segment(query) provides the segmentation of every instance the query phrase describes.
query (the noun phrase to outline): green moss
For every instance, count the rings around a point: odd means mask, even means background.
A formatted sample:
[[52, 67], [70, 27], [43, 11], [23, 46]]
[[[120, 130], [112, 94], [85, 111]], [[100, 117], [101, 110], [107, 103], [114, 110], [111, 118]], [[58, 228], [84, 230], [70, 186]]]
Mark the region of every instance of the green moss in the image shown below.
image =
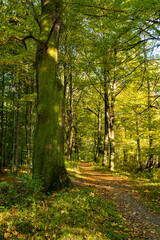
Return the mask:
[[[37, 52], [37, 69], [39, 89], [39, 98], [37, 104], [37, 120], [34, 141], [33, 168], [34, 175], [39, 176], [43, 179], [45, 191], [54, 190], [68, 184], [67, 174], [64, 166], [63, 151], [61, 140], [62, 97], [62, 85], [60, 79], [57, 78], [57, 47], [58, 35], [56, 30], [53, 31], [48, 43], [47, 51], [45, 51], [40, 47], [38, 45]], [[51, 19], [58, 11], [57, 6], [54, 1], [47, 1], [44, 6], [42, 14], [41, 19], [42, 26], [40, 39], [47, 40], [50, 33], [53, 22]], [[61, 0], [59, 3], [61, 8]]]

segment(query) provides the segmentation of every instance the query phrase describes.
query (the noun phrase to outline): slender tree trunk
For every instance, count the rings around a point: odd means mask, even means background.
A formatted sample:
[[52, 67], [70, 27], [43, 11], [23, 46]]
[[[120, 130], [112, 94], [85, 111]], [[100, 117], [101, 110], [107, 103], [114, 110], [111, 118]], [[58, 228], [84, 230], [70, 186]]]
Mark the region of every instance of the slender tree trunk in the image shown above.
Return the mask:
[[79, 160], [79, 142], [78, 131], [76, 122], [76, 118], [75, 120], [74, 128], [75, 134], [75, 155], [77, 160]]
[[152, 134], [151, 135], [152, 127], [151, 128], [152, 117], [150, 111], [151, 106], [150, 91], [150, 82], [148, 76], [147, 79], [147, 88], [148, 92], [147, 90], [148, 94], [148, 125], [149, 137], [148, 135], [149, 143], [149, 158], [152, 153], [152, 149], [151, 151], [153, 141]]
[[13, 113], [12, 116], [13, 116], [12, 120], [13, 118], [12, 123], [12, 164], [14, 164], [14, 160], [15, 148], [15, 123], [16, 119], [15, 108], [15, 102], [13, 98]]
[[136, 127], [137, 141], [137, 157], [138, 167], [141, 168], [142, 168], [141, 155], [140, 139], [139, 136], [139, 129], [138, 120], [136, 120]]
[[101, 132], [102, 128], [101, 119], [101, 105], [99, 100], [98, 116], [98, 131], [97, 144], [96, 149], [95, 162], [98, 160], [100, 150], [101, 138]]
[[[126, 143], [123, 147], [123, 166], [126, 166], [127, 162], [127, 152]], [[124, 130], [125, 142], [126, 142], [127, 137], [126, 133], [126, 129], [124, 126]]]
[[[30, 112], [29, 114], [30, 118], [29, 120], [30, 124], [29, 128], [30, 134], [29, 132], [30, 138], [30, 151], [29, 149], [30, 153], [30, 159], [32, 159], [32, 152], [33, 152], [32, 150], [33, 146], [32, 148], [33, 142], [33, 128], [35, 120], [35, 118], [33, 116], [33, 102], [30, 102]], [[34, 78], [31, 78], [31, 92], [33, 93], [35, 92], [34, 87]], [[32, 161], [30, 161], [30, 167], [32, 167]]]
[[39, 96], [37, 104], [37, 120], [34, 138], [33, 168], [33, 173], [34, 177], [39, 176], [42, 178], [44, 184], [45, 192], [58, 189], [66, 186], [69, 182], [64, 164], [63, 151], [63, 142], [61, 138], [62, 134], [62, 85], [61, 81], [57, 76], [57, 65], [58, 45], [60, 25], [60, 13], [62, 10], [62, 1], [53, 1], [43, 0], [42, 2], [41, 0], [42, 8], [40, 27], [41, 28], [40, 35], [40, 40], [46, 43], [46, 45], [38, 44], [37, 51], [36, 62], [37, 60], [37, 69], [39, 92]]
[[115, 95], [116, 85], [117, 65], [116, 67], [117, 61], [117, 51], [115, 48], [114, 53], [114, 74], [113, 79], [110, 83], [111, 89], [110, 87], [111, 95], [111, 103], [110, 120], [110, 160], [109, 167], [111, 171], [114, 171], [115, 159], [115, 130], [114, 132], [115, 124], [115, 103], [116, 97]]
[[115, 157], [115, 148], [114, 133], [114, 125], [115, 119], [114, 121], [115, 117], [114, 108], [114, 104], [112, 101], [111, 107], [111, 111], [110, 126], [110, 154], [109, 169], [112, 171], [114, 171]]
[[21, 79], [20, 79], [21, 77], [19, 76], [18, 94], [17, 110], [17, 115], [16, 128], [15, 143], [14, 161], [14, 173], [17, 174], [18, 168], [18, 156], [19, 140], [19, 136], [20, 120], [20, 111], [21, 103], [20, 105], [21, 89]]
[[152, 150], [153, 138], [151, 133], [152, 129], [151, 122], [152, 124], [152, 118], [150, 110], [151, 106], [150, 91], [150, 81], [148, 77], [147, 78], [147, 87], [148, 93], [147, 91], [148, 95], [148, 133], [149, 131], [148, 139], [148, 143], [149, 147], [148, 156], [149, 154], [146, 166], [147, 168], [151, 168], [153, 165], [153, 152]]
[[5, 84], [4, 79], [5, 81], [4, 76], [4, 75], [3, 73], [2, 80], [2, 96], [1, 111], [1, 134], [0, 149], [1, 153], [0, 158], [0, 174], [2, 171], [3, 161], [4, 153], [3, 155], [4, 149], [3, 150], [4, 142], [4, 96]]
[[[26, 103], [26, 122], [25, 126], [26, 132], [26, 150], [27, 164], [27, 168], [29, 174], [30, 172], [30, 147], [29, 134], [30, 130], [29, 132], [29, 117], [30, 107], [30, 103], [28, 100]], [[29, 92], [29, 86], [26, 82], [26, 94], [30, 93]]]
[[109, 81], [108, 79], [108, 75], [107, 77], [105, 73], [104, 76], [105, 76], [104, 89], [104, 95], [105, 111], [105, 126], [104, 143], [104, 152], [102, 165], [105, 166], [107, 165], [107, 161], [109, 154], [109, 133], [110, 129], [108, 128], [110, 128], [109, 119], [109, 104], [108, 89], [109, 91], [108, 86]]
[[65, 120], [66, 114], [65, 116], [66, 106], [66, 97], [67, 81], [67, 76], [66, 67], [67, 69], [66, 63], [63, 65], [64, 69], [64, 80], [63, 89], [63, 93], [62, 108], [62, 137], [61, 135], [62, 141], [61, 139], [63, 147], [63, 153], [64, 151], [64, 144], [65, 128]]
[[[97, 138], [96, 131], [94, 131], [93, 134], [94, 143], [93, 146], [94, 160], [95, 163], [97, 161], [96, 157], [97, 143]], [[96, 125], [96, 124], [95, 123], [95, 125]]]
[[115, 159], [115, 134], [114, 130], [115, 120], [115, 94], [116, 78], [116, 51], [115, 49], [114, 56], [114, 60], [115, 64], [114, 69], [114, 75], [113, 79], [110, 83], [111, 87], [110, 89], [111, 93], [110, 91], [111, 97], [111, 103], [110, 120], [110, 154], [109, 169], [112, 171], [114, 171]]
[[72, 72], [70, 71], [72, 71], [70, 68], [69, 81], [70, 79], [69, 83], [70, 99], [70, 107], [69, 122], [69, 143], [68, 156], [68, 160], [71, 160], [72, 149], [73, 145], [73, 94], [72, 79]]
[[158, 155], [158, 162], [157, 167], [160, 168], [160, 155]]
[[151, 132], [152, 131], [151, 122], [152, 122], [151, 118], [152, 118], [150, 110], [151, 108], [151, 100], [150, 96], [151, 92], [150, 87], [150, 80], [146, 73], [147, 69], [147, 56], [146, 47], [144, 43], [144, 75], [143, 79], [144, 78], [146, 77], [147, 83], [147, 87], [148, 103], [148, 133], [149, 131], [148, 140], [149, 149], [148, 152], [148, 160], [146, 166], [147, 167], [152, 166], [153, 164], [153, 157], [152, 146], [153, 140]]
[[20, 142], [21, 147], [20, 152], [20, 159], [21, 167], [23, 164], [23, 151], [24, 153], [23, 148], [23, 141], [22, 143]]

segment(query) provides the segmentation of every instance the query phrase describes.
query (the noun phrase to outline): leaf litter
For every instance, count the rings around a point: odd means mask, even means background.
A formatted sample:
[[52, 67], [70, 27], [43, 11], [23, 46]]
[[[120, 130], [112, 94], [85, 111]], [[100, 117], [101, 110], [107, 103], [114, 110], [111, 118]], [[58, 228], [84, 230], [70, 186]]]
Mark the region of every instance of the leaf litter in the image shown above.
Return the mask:
[[112, 200], [118, 209], [122, 216], [124, 220], [128, 225], [132, 232], [133, 239], [143, 239], [160, 240], [160, 216], [153, 213], [143, 204], [138, 200], [138, 192], [132, 189], [132, 187], [129, 182], [127, 178], [118, 177], [111, 174], [102, 172], [96, 171], [91, 167], [89, 163], [85, 162], [80, 162], [80, 169], [81, 173], [80, 178], [78, 177], [73, 180], [74, 184], [89, 187], [95, 187], [97, 193], [101, 195], [101, 196], [106, 199]]

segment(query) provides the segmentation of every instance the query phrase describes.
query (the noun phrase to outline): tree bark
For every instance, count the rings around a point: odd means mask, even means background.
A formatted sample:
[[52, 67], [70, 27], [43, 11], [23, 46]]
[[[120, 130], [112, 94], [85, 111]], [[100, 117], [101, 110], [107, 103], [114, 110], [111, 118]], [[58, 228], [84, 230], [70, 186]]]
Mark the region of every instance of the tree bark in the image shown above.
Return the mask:
[[70, 68], [69, 80], [69, 84], [70, 100], [70, 106], [69, 121], [69, 143], [68, 156], [68, 160], [71, 160], [72, 149], [73, 145], [73, 94], [72, 79], [72, 72], [70, 71], [72, 71]]
[[77, 160], [79, 160], [79, 140], [78, 131], [77, 124], [77, 120], [75, 119], [74, 129], [75, 135], [75, 155]]
[[110, 154], [109, 169], [112, 171], [114, 171], [115, 157], [115, 147], [114, 134], [115, 136], [114, 132], [115, 116], [115, 112], [114, 107], [115, 103], [115, 99], [113, 96], [113, 99], [111, 101], [111, 106], [110, 121]]
[[101, 118], [101, 105], [99, 100], [98, 115], [98, 130], [97, 143], [96, 150], [95, 159], [95, 163], [98, 159], [100, 150], [101, 140], [101, 133], [102, 129]]
[[148, 139], [149, 143], [148, 141], [149, 149], [149, 157], [148, 162], [150, 158], [152, 158], [153, 153], [152, 152], [152, 146], [153, 140], [151, 132], [152, 131], [151, 122], [152, 117], [150, 111], [151, 106], [150, 91], [151, 93], [150, 88], [150, 81], [148, 77], [147, 78], [147, 85], [148, 101], [148, 133], [149, 131]]
[[65, 62], [63, 66], [64, 68], [64, 80], [63, 89], [63, 93], [62, 108], [62, 134], [61, 138], [63, 149], [63, 153], [64, 151], [64, 144], [65, 128], [66, 123], [65, 119], [66, 115], [65, 116], [66, 108], [66, 97], [67, 81], [67, 76], [66, 69], [67, 67]]
[[17, 110], [17, 114], [16, 129], [15, 144], [14, 160], [14, 173], [17, 174], [18, 168], [18, 156], [19, 140], [19, 136], [20, 120], [20, 111], [21, 103], [20, 105], [21, 89], [21, 80], [19, 75], [18, 95]]
[[39, 44], [37, 48], [37, 54], [36, 58], [39, 92], [39, 96], [37, 104], [37, 120], [34, 138], [33, 163], [33, 173], [34, 177], [38, 176], [42, 178], [45, 192], [58, 189], [66, 186], [69, 182], [64, 164], [63, 151], [63, 143], [61, 138], [62, 134], [62, 85], [61, 81], [57, 76], [57, 65], [58, 47], [60, 24], [61, 21], [60, 16], [60, 12], [62, 9], [62, 1], [52, 1], [44, 0], [42, 3], [42, 12], [40, 18], [40, 40], [46, 43], [45, 47]]
[[141, 168], [142, 168], [141, 155], [140, 139], [139, 136], [139, 129], [138, 120], [136, 120], [136, 127], [137, 141], [137, 157], [138, 167]]
[[[128, 156], [127, 151], [127, 147], [125, 143], [123, 146], [123, 166], [126, 166], [127, 164], [127, 160]], [[124, 125], [124, 133], [125, 141], [126, 143], [127, 135], [127, 131]]]
[[[30, 130], [29, 132], [29, 118], [30, 106], [30, 102], [28, 101], [26, 101], [26, 122], [25, 126], [26, 132], [26, 149], [27, 165], [27, 170], [29, 174], [30, 172], [30, 147], [29, 134]], [[29, 92], [29, 86], [26, 82], [26, 94], [30, 93]]]
[[1, 136], [0, 147], [1, 151], [0, 160], [0, 173], [2, 172], [3, 160], [4, 155], [3, 157], [4, 148], [3, 150], [4, 143], [3, 140], [4, 142], [4, 96], [5, 84], [4, 79], [5, 81], [4, 77], [4, 73], [3, 72], [2, 81], [2, 96], [1, 111]]
[[110, 120], [110, 154], [109, 169], [112, 171], [114, 171], [115, 159], [115, 134], [114, 130], [115, 126], [115, 96], [116, 80], [116, 60], [117, 60], [116, 58], [117, 52], [115, 48], [114, 55], [114, 75], [112, 81], [110, 81], [110, 87], [111, 85], [110, 89], [111, 101]]
[[109, 99], [108, 92], [109, 76], [106, 76], [106, 71], [104, 74], [105, 79], [104, 84], [104, 95], [105, 111], [105, 126], [104, 143], [104, 152], [102, 166], [106, 166], [107, 165], [107, 161], [109, 154], [109, 133], [110, 129], [109, 131], [110, 126], [109, 121], [109, 114], [110, 116], [109, 109]]

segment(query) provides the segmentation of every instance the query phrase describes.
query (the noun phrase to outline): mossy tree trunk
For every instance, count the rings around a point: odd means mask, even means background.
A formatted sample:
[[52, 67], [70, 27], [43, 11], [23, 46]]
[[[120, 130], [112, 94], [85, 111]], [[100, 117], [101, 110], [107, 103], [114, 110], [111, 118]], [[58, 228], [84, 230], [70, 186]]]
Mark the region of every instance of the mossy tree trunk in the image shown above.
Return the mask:
[[[61, 0], [56, 1], [50, 0], [41, 0], [42, 8], [42, 12], [38, 23], [40, 27], [40, 39], [41, 43], [39, 45], [38, 43], [36, 60], [37, 64], [38, 83], [39, 95], [37, 105], [37, 120], [34, 138], [33, 165], [33, 176], [39, 176], [42, 178], [46, 192], [52, 190], [56, 190], [65, 186], [68, 184], [68, 179], [64, 164], [63, 153], [62, 119], [62, 85], [60, 79], [57, 78], [56, 69], [57, 71], [57, 63], [58, 47], [60, 24], [61, 20], [62, 2]], [[37, 16], [34, 14], [35, 20]]]

